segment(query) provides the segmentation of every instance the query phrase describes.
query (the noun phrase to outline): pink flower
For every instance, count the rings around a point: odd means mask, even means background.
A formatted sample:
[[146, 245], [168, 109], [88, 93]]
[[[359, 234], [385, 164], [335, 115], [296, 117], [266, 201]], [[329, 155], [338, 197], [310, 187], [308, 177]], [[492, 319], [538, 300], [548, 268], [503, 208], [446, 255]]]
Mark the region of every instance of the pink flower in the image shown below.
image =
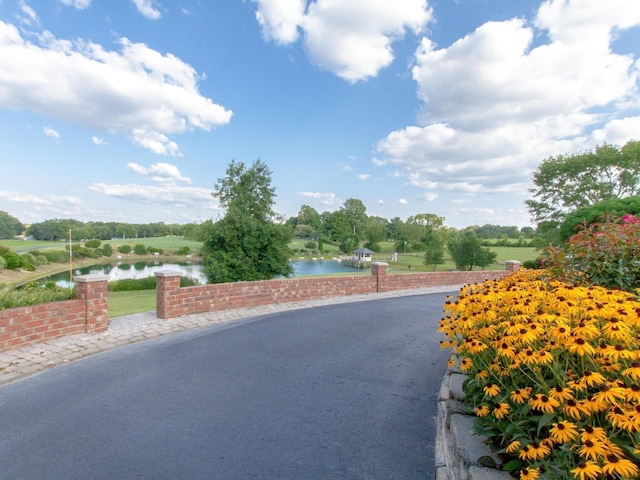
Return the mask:
[[625, 224], [638, 224], [640, 223], [640, 219], [639, 219], [632, 214], [625, 214], [621, 219], [622, 223]]

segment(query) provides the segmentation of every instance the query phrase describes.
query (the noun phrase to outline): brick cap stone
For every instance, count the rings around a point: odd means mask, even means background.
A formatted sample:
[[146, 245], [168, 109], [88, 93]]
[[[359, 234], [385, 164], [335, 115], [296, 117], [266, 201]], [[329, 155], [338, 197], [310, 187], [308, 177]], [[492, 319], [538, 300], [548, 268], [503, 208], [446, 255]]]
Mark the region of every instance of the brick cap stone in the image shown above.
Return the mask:
[[109, 277], [108, 275], [94, 274], [85, 274], [87, 275], [73, 276], [73, 280], [78, 283], [84, 283], [97, 282], [108, 281]]
[[388, 266], [388, 263], [386, 262], [379, 261], [378, 262], [374, 262], [373, 261], [372, 266]]
[[181, 276], [181, 272], [177, 271], [165, 270], [167, 271], [159, 271], [155, 272], [155, 276], [158, 277], [166, 277]]

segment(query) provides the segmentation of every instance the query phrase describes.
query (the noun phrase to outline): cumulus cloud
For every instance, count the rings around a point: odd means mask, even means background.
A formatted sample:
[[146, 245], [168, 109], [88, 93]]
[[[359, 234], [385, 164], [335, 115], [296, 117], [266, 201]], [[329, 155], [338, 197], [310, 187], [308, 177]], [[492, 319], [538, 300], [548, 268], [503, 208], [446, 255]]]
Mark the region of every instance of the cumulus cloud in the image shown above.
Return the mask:
[[395, 165], [404, 171], [411, 185], [424, 189], [438, 187], [454, 192], [474, 194], [485, 192], [526, 192], [532, 170], [547, 156], [587, 149], [603, 141], [625, 143], [637, 130], [640, 120], [632, 115], [620, 121], [626, 108], [637, 106], [639, 63], [629, 55], [617, 54], [611, 49], [615, 33], [640, 24], [640, 3], [620, 0], [605, 5], [598, 0], [548, 0], [542, 4], [532, 24], [521, 18], [498, 22], [488, 22], [446, 48], [438, 48], [429, 38], [423, 38], [415, 56], [415, 65], [412, 72], [423, 107], [416, 124], [393, 132], [377, 143], [375, 165]]
[[23, 24], [27, 26], [38, 26], [40, 22], [37, 14], [33, 8], [27, 4], [26, 0], [21, 0], [18, 2], [19, 12], [17, 15], [18, 20]]
[[158, 154], [180, 156], [179, 146], [168, 137], [195, 129], [209, 130], [230, 121], [233, 113], [198, 92], [198, 82], [201, 78], [191, 66], [171, 54], [162, 54], [140, 43], [134, 43], [125, 38], [119, 39], [120, 51], [110, 51], [95, 43], [57, 39], [49, 32], [41, 32], [36, 43], [25, 40], [15, 26], [0, 21], [0, 107], [20, 110], [27, 109], [49, 117], [71, 122], [97, 131], [126, 134], [136, 143]]
[[357, 177], [360, 180], [366, 180], [370, 178], [370, 174], [358, 174]]
[[154, 7], [154, 0], [132, 0], [136, 7], [139, 12], [140, 13], [147, 18], [153, 20], [160, 19], [161, 15], [160, 11]]
[[135, 173], [146, 177], [156, 182], [173, 184], [176, 182], [192, 183], [190, 177], [184, 177], [176, 166], [166, 163], [156, 163], [147, 168], [134, 162], [127, 163], [127, 168]]
[[107, 144], [106, 140], [102, 137], [92, 136], [92, 142], [96, 145], [105, 145]]
[[88, 8], [91, 3], [92, 0], [61, 0], [62, 3], [67, 6], [71, 6], [79, 10], [83, 10], [87, 8]]
[[320, 67], [327, 70], [352, 83], [376, 76], [380, 70], [388, 66], [394, 60], [393, 42], [404, 37], [407, 31], [421, 32], [432, 18], [432, 12], [426, 0], [398, 0], [391, 2], [384, 0], [316, 0], [308, 3], [304, 0], [254, 0], [258, 5], [256, 16], [262, 27], [264, 36], [282, 44], [288, 44], [297, 40], [301, 29], [304, 33], [304, 44], [312, 60]]
[[47, 136], [56, 140], [59, 140], [60, 136], [59, 132], [54, 129], [50, 127], [44, 127], [43, 129], [43, 133]]
[[171, 207], [184, 208], [190, 207], [200, 209], [219, 209], [219, 206], [211, 194], [211, 190], [203, 188], [169, 185], [155, 186], [135, 184], [115, 184], [95, 183], [89, 186], [89, 190], [93, 192], [124, 200], [132, 201], [145, 204], [162, 205], [170, 205]]
[[344, 203], [333, 193], [307, 192], [299, 192], [300, 195], [304, 197], [311, 198], [316, 200], [318, 204], [326, 206], [337, 206]]

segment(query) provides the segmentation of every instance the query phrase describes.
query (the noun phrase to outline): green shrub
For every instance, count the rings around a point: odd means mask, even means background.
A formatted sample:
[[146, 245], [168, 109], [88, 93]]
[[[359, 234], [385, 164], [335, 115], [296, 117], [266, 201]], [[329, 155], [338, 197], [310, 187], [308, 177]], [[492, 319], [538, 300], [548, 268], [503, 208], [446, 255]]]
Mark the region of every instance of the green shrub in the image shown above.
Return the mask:
[[[114, 281], [108, 283], [108, 291], [118, 292], [125, 291], [151, 290], [156, 288], [157, 284], [157, 280], [155, 276], [138, 279], [126, 279]], [[180, 286], [183, 287], [198, 285], [199, 284], [198, 280], [187, 277], [180, 277]]]
[[147, 254], [147, 248], [142, 244], [136, 244], [134, 247], [134, 253], [137, 255], [143, 255]]
[[189, 254], [191, 250], [189, 246], [183, 246], [176, 250], [176, 255], [187, 255]]
[[19, 289], [15, 289], [4, 293], [0, 297], [0, 309], [17, 308], [17, 307], [35, 305], [52, 302], [66, 300], [73, 297], [73, 293], [68, 289], [48, 284], [35, 283], [30, 283]]
[[102, 254], [107, 257], [108, 257], [112, 256], [113, 252], [113, 247], [109, 244], [104, 244], [102, 247]]
[[69, 263], [69, 252], [66, 250], [43, 250], [42, 255], [46, 258], [48, 262], [53, 263]]
[[20, 268], [22, 265], [22, 261], [19, 255], [10, 250], [2, 254], [2, 255], [6, 261], [6, 268], [10, 270], [14, 270]]
[[31, 254], [27, 253], [20, 255], [21, 265], [21, 267], [29, 271], [34, 271], [36, 268], [37, 261], [35, 257]]
[[561, 247], [547, 247], [546, 252], [545, 266], [558, 277], [577, 285], [596, 285], [629, 291], [633, 291], [640, 286], [640, 219], [629, 214], [619, 218], [608, 216], [598, 222], [587, 225], [575, 234]]
[[102, 243], [101, 240], [97, 239], [93, 239], [86, 242], [85, 243], [85, 247], [91, 249], [96, 249], [100, 247]]
[[122, 245], [118, 247], [118, 251], [123, 254], [129, 254], [132, 250], [131, 246], [129, 245]]
[[6, 259], [2, 256], [0, 256], [0, 271], [6, 268], [7, 264], [7, 263]]
[[155, 253], [162, 254], [164, 253], [164, 250], [162, 248], [158, 248], [150, 246], [148, 247], [147, 248], [147, 252], [153, 254]]

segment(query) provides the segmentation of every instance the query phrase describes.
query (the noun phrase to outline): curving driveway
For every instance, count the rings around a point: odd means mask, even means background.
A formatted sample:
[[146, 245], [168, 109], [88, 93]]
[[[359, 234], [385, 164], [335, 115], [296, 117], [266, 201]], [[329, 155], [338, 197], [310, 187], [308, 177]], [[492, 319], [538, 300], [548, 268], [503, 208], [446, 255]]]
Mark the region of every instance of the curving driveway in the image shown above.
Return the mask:
[[449, 353], [440, 350], [437, 328], [446, 294], [440, 293], [365, 301], [292, 311], [184, 332], [112, 350], [0, 387], [0, 478], [13, 480], [128, 479], [433, 479], [437, 396]]

